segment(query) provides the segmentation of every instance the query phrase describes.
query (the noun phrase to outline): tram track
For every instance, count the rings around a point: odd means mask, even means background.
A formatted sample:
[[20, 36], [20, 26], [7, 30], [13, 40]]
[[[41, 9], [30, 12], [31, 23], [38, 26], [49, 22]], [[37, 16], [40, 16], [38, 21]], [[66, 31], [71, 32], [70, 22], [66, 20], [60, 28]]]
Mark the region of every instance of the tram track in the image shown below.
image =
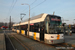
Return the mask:
[[12, 35], [15, 39], [17, 41], [27, 50], [32, 50], [28, 47], [20, 40], [14, 35]]
[[[16, 37], [15, 36], [10, 34], [9, 36], [8, 34], [5, 34], [5, 36], [7, 36], [9, 40], [9, 41], [11, 44], [12, 45], [12, 48], [9, 49], [9, 48], [5, 50], [32, 50], [29, 48], [21, 41]], [[7, 46], [6, 48], [10, 46]], [[6, 44], [7, 45], [7, 43]], [[12, 49], [12, 48], [14, 48]], [[6, 37], [5, 38], [6, 38]]]
[[14, 46], [10, 39], [8, 35], [4, 33], [6, 45], [6, 50], [17, 50]]

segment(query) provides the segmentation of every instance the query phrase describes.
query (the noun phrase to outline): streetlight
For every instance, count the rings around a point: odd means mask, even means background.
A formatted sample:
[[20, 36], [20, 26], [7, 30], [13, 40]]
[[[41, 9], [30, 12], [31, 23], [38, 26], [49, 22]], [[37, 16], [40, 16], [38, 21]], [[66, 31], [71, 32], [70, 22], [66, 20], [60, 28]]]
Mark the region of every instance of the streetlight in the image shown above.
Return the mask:
[[[73, 24], [74, 24], [74, 21], [73, 21]], [[75, 20], [75, 19], [74, 19]]]
[[28, 5], [29, 7], [29, 14], [28, 25], [28, 36], [29, 38], [29, 34], [30, 22], [30, 5], [25, 3], [26, 4], [20, 4], [23, 5]]

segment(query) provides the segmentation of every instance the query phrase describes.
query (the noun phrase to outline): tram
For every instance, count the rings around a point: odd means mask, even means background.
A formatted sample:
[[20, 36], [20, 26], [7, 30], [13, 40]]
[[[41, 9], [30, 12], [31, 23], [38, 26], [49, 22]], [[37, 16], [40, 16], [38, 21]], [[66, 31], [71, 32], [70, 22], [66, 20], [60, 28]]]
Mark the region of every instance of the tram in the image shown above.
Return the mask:
[[28, 36], [33, 39], [38, 41], [42, 41], [48, 44], [52, 44], [63, 43], [64, 41], [64, 27], [62, 25], [61, 17], [56, 15], [52, 15], [44, 13], [41, 14], [36, 16], [35, 16], [31, 18], [30, 17], [30, 22], [29, 35], [28, 32], [28, 20], [26, 20], [20, 23], [14, 24], [13, 23], [13, 27], [12, 31], [14, 31], [18, 33], [19, 34], [21, 34], [26, 36], [30, 35]]

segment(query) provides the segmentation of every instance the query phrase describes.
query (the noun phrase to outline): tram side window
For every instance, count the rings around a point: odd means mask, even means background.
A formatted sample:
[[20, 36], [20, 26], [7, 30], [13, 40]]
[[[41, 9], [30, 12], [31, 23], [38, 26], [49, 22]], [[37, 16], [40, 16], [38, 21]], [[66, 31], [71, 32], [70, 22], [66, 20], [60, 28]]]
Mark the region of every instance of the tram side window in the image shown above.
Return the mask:
[[30, 24], [30, 31], [33, 32], [39, 32], [39, 23], [33, 23], [35, 24]]
[[30, 25], [30, 31], [33, 32], [34, 32], [34, 25]]
[[14, 29], [16, 29], [16, 26], [14, 26]]
[[26, 26], [25, 25], [21, 25], [21, 29], [24, 30], [25, 30]]
[[39, 32], [39, 24], [37, 23], [35, 23], [34, 28], [35, 26], [34, 31], [35, 32]]
[[31, 24], [30, 26], [30, 30], [28, 31], [31, 31]]
[[30, 27], [29, 31], [31, 31], [31, 24]]
[[17, 30], [17, 25], [16, 28]]
[[21, 24], [21, 29], [22, 31], [23, 27]]
[[40, 28], [44, 27], [44, 22], [40, 22]]
[[28, 25], [27, 23], [25, 26], [25, 31], [27, 31]]
[[43, 29], [44, 29], [45, 25], [44, 26], [44, 22], [40, 22], [40, 28]]
[[19, 26], [17, 26], [17, 29], [19, 29]]

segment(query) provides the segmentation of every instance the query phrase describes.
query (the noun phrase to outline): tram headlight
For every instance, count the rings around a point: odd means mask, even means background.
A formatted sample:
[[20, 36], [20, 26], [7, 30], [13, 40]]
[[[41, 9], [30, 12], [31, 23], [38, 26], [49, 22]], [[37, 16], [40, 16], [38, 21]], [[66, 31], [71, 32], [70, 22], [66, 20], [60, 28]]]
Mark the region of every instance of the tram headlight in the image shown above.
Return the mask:
[[70, 32], [72, 32], [71, 30]]
[[67, 30], [66, 32], [68, 32]]

